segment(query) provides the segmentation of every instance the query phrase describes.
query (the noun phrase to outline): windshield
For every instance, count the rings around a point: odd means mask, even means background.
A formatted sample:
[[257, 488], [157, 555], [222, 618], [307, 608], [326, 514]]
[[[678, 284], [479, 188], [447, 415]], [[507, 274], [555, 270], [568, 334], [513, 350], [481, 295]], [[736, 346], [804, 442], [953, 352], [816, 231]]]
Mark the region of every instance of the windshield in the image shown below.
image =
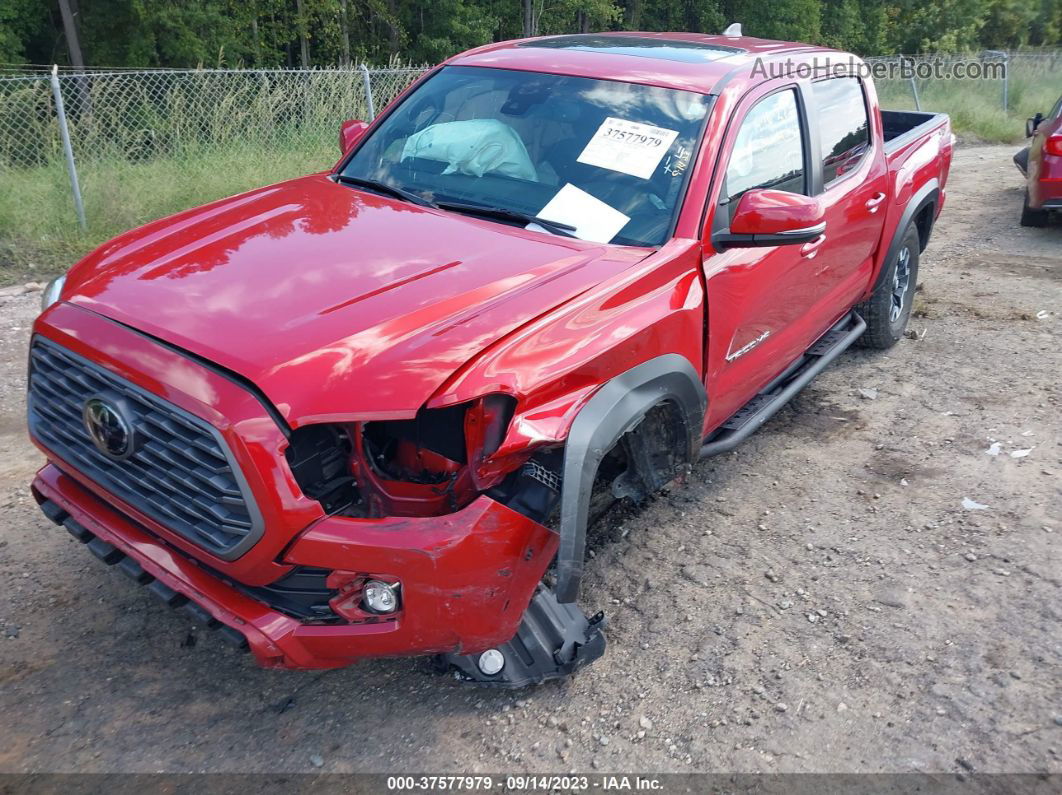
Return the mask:
[[341, 176], [380, 182], [413, 193], [454, 211], [475, 213], [475, 206], [509, 212], [491, 217], [492, 221], [523, 223], [518, 216], [532, 216], [562, 224], [547, 231], [571, 230], [573, 236], [592, 241], [654, 247], [666, 241], [685, 187], [687, 175], [712, 97], [691, 92], [604, 80], [475, 67], [446, 67], [424, 83], [381, 123], [344, 167]]

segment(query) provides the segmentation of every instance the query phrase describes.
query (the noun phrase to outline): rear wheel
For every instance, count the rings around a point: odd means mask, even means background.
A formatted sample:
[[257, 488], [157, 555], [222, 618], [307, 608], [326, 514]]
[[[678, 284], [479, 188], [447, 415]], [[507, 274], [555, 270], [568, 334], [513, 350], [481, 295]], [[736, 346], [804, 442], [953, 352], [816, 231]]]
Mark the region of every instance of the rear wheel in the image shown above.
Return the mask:
[[886, 265], [886, 271], [881, 281], [868, 300], [857, 306], [856, 310], [867, 323], [867, 329], [857, 342], [858, 346], [877, 349], [887, 349], [902, 337], [910, 317], [917, 280], [920, 246], [920, 238], [916, 227], [912, 224], [906, 231], [899, 248]]
[[1048, 216], [1048, 211], [1041, 209], [1032, 209], [1029, 205], [1029, 195], [1027, 189], [1025, 193], [1020, 223], [1023, 227], [1043, 227], [1047, 224]]

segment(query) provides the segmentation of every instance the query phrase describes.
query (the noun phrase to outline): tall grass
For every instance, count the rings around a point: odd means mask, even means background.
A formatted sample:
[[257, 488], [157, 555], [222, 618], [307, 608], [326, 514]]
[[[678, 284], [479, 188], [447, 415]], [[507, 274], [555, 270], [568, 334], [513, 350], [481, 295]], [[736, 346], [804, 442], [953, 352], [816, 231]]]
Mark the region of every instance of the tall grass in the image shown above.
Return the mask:
[[[83, 234], [78, 226], [66, 171], [61, 163], [30, 169], [0, 169], [0, 265], [8, 264], [8, 282], [33, 264], [45, 273], [67, 267], [84, 254], [119, 233], [159, 217], [269, 183], [329, 168], [338, 156], [337, 146], [326, 147], [305, 141], [287, 140], [269, 146], [232, 144], [228, 147], [134, 163], [118, 158], [90, 161], [79, 167], [88, 231]], [[0, 280], [4, 280], [4, 269], [0, 267]]]
[[[63, 93], [72, 97], [75, 147], [89, 231], [78, 228], [47, 86], [28, 82], [0, 94], [0, 284], [25, 276], [31, 263], [35, 274], [58, 271], [112, 236], [145, 222], [228, 195], [328, 167], [335, 161], [338, 121], [367, 115], [358, 73], [159, 77], [153, 89], [125, 74], [111, 82], [94, 75], [88, 88], [66, 85]], [[1003, 111], [1001, 81], [919, 81], [921, 108], [950, 113], [956, 133], [965, 139], [1009, 143], [1021, 141], [1025, 118], [1049, 110], [1062, 90], [1062, 59], [1016, 59], [1010, 65], [1009, 110]], [[883, 108], [906, 109], [915, 107], [909, 81], [887, 80], [877, 83]], [[415, 76], [406, 73], [392, 77], [373, 76], [378, 109]]]
[[[1038, 112], [1047, 113], [1058, 99], [1062, 88], [1062, 54], [1052, 59], [1013, 58], [1009, 64], [1007, 110], [1003, 109], [1003, 81], [999, 79], [973, 80], [954, 80], [932, 79], [915, 81], [922, 110], [947, 113], [951, 118], [953, 129], [963, 140], [993, 143], [1017, 143], [1024, 137], [1024, 121]], [[882, 108], [900, 110], [916, 109], [914, 95], [910, 81], [901, 79], [878, 80], [877, 88]]]

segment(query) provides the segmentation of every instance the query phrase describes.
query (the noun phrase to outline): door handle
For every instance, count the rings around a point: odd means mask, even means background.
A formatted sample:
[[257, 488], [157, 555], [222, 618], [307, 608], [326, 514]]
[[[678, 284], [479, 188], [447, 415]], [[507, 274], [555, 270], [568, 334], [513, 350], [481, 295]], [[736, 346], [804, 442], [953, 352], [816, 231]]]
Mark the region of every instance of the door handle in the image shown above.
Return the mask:
[[808, 259], [812, 259], [817, 255], [819, 247], [826, 241], [826, 234], [821, 234], [816, 238], [803, 245], [800, 250], [801, 256]]
[[871, 213], [875, 213], [883, 201], [887, 198], [885, 193], [881, 193], [879, 192], [866, 202], [865, 206]]

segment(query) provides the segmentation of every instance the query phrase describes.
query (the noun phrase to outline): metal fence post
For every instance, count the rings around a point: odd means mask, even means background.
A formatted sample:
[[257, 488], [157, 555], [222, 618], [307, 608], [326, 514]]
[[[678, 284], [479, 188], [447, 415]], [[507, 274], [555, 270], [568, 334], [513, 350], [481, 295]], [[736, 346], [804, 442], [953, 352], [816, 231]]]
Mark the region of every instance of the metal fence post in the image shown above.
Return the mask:
[[1006, 51], [990, 50], [986, 50], [981, 54], [980, 59], [983, 65], [988, 59], [995, 59], [1002, 62], [1003, 66], [1002, 99], [1002, 109], [1006, 112], [1008, 108], [1009, 70], [1009, 55]]
[[916, 111], [921, 111], [920, 99], [917, 86], [916, 79], [913, 75], [910, 79], [910, 84], [912, 93], [916, 107]]
[[1008, 99], [1009, 77], [1009, 55], [1005, 51], [1003, 54], [1003, 65], [1004, 69], [1003, 82], [1003, 109], [1005, 113], [1008, 109]]
[[86, 231], [87, 227], [84, 209], [65, 112], [58, 76], [57, 65], [53, 65], [51, 76], [51, 82], [62, 143], [74, 201], [75, 208], [81, 230]]
[[360, 70], [362, 74], [365, 92], [369, 113], [369, 121], [373, 120], [376, 114], [373, 97], [369, 72], [365, 64], [363, 62], [360, 66]]

